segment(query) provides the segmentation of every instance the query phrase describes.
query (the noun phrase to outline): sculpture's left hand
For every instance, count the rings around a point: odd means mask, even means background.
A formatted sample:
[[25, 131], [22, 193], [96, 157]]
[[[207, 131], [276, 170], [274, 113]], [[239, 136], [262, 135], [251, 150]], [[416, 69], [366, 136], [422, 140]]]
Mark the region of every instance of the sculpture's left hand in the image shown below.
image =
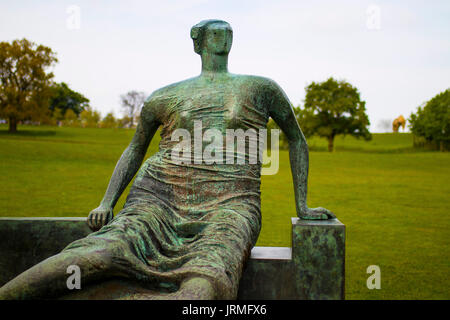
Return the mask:
[[323, 220], [332, 219], [336, 218], [336, 217], [333, 212], [332, 212], [327, 209], [320, 207], [316, 208], [306, 208], [302, 209], [300, 213], [298, 214], [299, 218], [309, 220]]
[[101, 206], [91, 211], [88, 217], [87, 222], [88, 225], [92, 231], [96, 231], [111, 221], [114, 215], [113, 214], [113, 209], [111, 208], [105, 208]]

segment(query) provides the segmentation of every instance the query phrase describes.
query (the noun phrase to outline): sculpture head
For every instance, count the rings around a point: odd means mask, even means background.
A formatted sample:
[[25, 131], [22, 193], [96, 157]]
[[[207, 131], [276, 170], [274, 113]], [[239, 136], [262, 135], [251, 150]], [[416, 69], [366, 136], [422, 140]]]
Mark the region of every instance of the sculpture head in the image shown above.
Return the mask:
[[222, 55], [226, 55], [230, 52], [232, 41], [233, 32], [231, 26], [227, 22], [220, 20], [203, 20], [191, 28], [191, 37], [194, 43], [194, 51], [200, 55], [206, 52], [210, 54]]

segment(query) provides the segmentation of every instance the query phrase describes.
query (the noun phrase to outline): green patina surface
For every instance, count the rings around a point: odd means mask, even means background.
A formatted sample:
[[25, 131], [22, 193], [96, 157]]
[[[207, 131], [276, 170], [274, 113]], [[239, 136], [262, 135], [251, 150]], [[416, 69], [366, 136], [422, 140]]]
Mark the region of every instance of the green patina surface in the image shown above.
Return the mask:
[[[294, 220], [291, 228], [303, 238], [311, 233], [309, 229], [315, 229], [314, 233], [318, 235], [322, 234], [326, 237], [333, 235], [338, 238], [317, 246], [317, 250], [302, 250], [302, 241], [293, 241], [293, 248], [265, 247], [256, 248], [257, 254], [247, 261], [239, 286], [238, 299], [244, 300], [287, 299], [343, 299], [343, 284], [336, 275], [329, 284], [330, 265], [343, 272], [344, 268], [343, 250], [336, 250], [336, 243], [342, 241], [343, 231], [343, 226], [336, 221], [332, 224], [318, 224], [314, 221], [304, 221], [302, 228], [296, 227], [298, 222]], [[0, 251], [2, 255], [0, 262], [0, 287], [17, 275], [43, 260], [56, 254], [68, 244], [91, 233], [87, 226], [85, 218], [0, 218]], [[110, 279], [100, 283], [86, 284], [81, 284], [81, 290], [72, 290], [70, 294], [60, 297], [64, 299], [170, 299], [179, 297], [181, 293], [176, 291], [171, 283], [161, 283], [157, 291], [142, 286], [140, 282], [129, 279]], [[316, 264], [314, 268], [314, 277], [302, 277], [302, 272], [306, 269], [311, 270], [311, 260], [316, 258], [307, 254], [328, 256], [332, 260], [327, 263]], [[205, 292], [196, 288], [191, 293], [201, 297]], [[321, 286], [317, 286], [316, 278], [323, 282]], [[310, 265], [301, 266], [302, 261]], [[324, 284], [335, 288], [324, 288]], [[291, 251], [300, 256], [292, 256]], [[302, 237], [301, 232], [307, 232]], [[301, 286], [296, 285], [302, 281]]]
[[344, 296], [345, 272], [345, 226], [336, 219], [325, 221], [306, 222], [299, 219], [293, 222], [292, 238], [293, 246], [293, 260], [295, 265], [298, 266], [296, 281], [297, 293], [306, 299], [318, 300], [321, 299], [342, 299]]
[[[195, 152], [199, 146], [200, 154], [210, 146], [209, 142], [198, 145], [195, 138], [198, 133], [202, 136], [208, 130], [221, 133], [223, 139], [210, 150], [214, 155], [227, 153], [227, 130], [265, 130], [269, 117], [274, 119], [288, 139], [297, 213], [303, 219], [327, 219], [335, 216], [324, 208], [308, 208], [306, 202], [309, 152], [306, 141], [299, 127], [290, 102], [280, 87], [272, 80], [260, 77], [229, 74], [227, 67], [233, 32], [228, 22], [206, 19], [191, 29], [195, 52], [201, 56], [202, 70], [200, 76], [176, 83], [155, 91], [144, 104], [135, 135], [118, 162], [100, 206], [92, 211], [88, 218], [89, 227], [95, 232], [70, 244], [60, 253], [31, 268], [0, 288], [0, 298], [58, 297], [66, 291], [67, 265], [78, 265], [82, 271], [83, 282], [88, 283], [110, 278], [125, 278], [138, 281], [150, 290], [163, 291], [169, 287], [173, 289], [174, 298], [201, 298], [214, 298], [231, 299], [236, 298], [243, 265], [258, 237], [261, 226], [260, 199], [260, 181], [261, 163], [252, 164], [249, 160], [251, 155], [248, 147], [242, 153], [238, 147], [243, 141], [251, 144], [251, 139], [232, 139], [232, 163], [197, 163]], [[183, 148], [194, 147], [186, 162], [174, 162], [173, 151], [181, 145], [172, 137], [179, 128], [190, 134], [182, 143]], [[150, 142], [160, 125], [162, 127], [159, 151], [141, 165]], [[137, 172], [137, 178], [133, 184], [123, 209], [113, 218], [113, 210], [119, 198]], [[242, 158], [247, 160], [243, 165], [237, 161]], [[200, 133], [197, 125], [201, 121]]]
[[0, 287], [22, 272], [49, 257], [59, 252], [71, 242], [84, 237], [92, 232], [87, 225], [84, 218], [0, 218], [0, 250], [2, 257], [0, 260]]

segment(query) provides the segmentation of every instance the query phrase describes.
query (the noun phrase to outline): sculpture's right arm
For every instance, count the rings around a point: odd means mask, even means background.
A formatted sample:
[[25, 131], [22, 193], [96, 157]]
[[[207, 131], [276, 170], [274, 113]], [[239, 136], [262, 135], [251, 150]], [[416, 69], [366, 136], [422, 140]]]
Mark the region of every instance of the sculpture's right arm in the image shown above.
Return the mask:
[[89, 227], [94, 231], [99, 229], [113, 218], [113, 209], [119, 198], [140, 167], [152, 138], [160, 125], [159, 121], [157, 121], [155, 113], [152, 109], [152, 100], [147, 100], [142, 109], [141, 115], [134, 135], [130, 144], [125, 150], [117, 163], [102, 201], [99, 207], [95, 209], [89, 214], [87, 222]]

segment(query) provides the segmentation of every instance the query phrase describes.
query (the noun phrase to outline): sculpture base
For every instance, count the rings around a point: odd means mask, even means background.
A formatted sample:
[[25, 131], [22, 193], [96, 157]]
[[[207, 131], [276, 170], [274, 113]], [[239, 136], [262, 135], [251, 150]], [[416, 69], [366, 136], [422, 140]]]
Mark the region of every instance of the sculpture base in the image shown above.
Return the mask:
[[[299, 299], [303, 300], [320, 299], [344, 299], [345, 271], [345, 226], [336, 219], [320, 221], [292, 218], [292, 248], [284, 247], [254, 247], [243, 274], [239, 288], [238, 299]], [[72, 241], [83, 237], [91, 232], [87, 226], [85, 218], [0, 218], [0, 251], [2, 255], [0, 261], [0, 286], [27, 269], [61, 250]], [[115, 279], [86, 287], [65, 297], [67, 299], [171, 299], [170, 293], [163, 294], [140, 287], [138, 283], [126, 280]]]
[[336, 219], [330, 220], [322, 220], [310, 221], [293, 218], [292, 240], [293, 246], [293, 265], [296, 266], [296, 289], [297, 295], [303, 299], [313, 300], [332, 299], [344, 299], [345, 293], [345, 226]]

